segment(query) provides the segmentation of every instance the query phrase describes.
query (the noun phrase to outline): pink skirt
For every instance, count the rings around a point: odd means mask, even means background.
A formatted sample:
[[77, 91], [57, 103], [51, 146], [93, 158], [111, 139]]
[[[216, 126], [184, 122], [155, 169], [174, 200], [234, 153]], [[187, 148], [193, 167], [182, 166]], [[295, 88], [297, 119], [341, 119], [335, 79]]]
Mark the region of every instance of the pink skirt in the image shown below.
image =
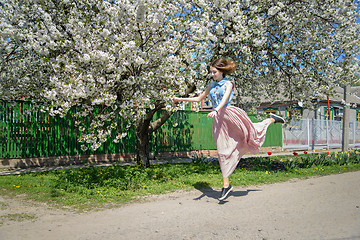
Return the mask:
[[260, 148], [264, 142], [267, 129], [271, 123], [271, 119], [265, 119], [264, 121], [257, 123], [252, 122], [244, 110], [233, 106], [229, 106], [227, 107], [223, 107], [213, 119], [213, 127], [212, 132], [217, 146], [218, 156], [223, 178], [227, 178], [235, 169], [242, 156], [248, 152], [255, 154], [259, 152]]

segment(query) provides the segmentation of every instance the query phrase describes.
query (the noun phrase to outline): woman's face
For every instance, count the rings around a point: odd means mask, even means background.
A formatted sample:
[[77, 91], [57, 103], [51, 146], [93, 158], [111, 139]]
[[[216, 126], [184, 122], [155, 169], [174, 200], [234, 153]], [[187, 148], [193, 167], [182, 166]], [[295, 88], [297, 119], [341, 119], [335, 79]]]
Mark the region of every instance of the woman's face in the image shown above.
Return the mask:
[[223, 73], [217, 69], [218, 68], [212, 67], [210, 65], [210, 73], [214, 80], [217, 81], [221, 81], [223, 78]]

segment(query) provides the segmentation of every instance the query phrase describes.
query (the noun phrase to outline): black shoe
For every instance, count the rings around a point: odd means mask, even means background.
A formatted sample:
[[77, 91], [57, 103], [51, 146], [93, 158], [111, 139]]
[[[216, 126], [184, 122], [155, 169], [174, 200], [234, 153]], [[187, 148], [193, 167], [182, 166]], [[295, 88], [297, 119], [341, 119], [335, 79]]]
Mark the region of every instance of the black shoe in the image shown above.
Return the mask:
[[221, 201], [225, 199], [232, 190], [233, 188], [230, 184], [229, 187], [225, 188], [222, 188], [222, 190], [221, 195], [219, 199]]
[[285, 120], [281, 117], [277, 115], [270, 113], [269, 116], [269, 118], [273, 118], [275, 121], [275, 123], [285, 123]]

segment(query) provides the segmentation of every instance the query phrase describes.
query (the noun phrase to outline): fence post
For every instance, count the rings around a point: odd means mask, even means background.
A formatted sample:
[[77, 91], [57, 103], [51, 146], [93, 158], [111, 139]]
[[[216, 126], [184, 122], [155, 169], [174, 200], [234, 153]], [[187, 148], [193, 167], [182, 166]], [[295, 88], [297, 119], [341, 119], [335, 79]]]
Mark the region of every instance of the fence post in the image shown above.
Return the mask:
[[313, 117], [311, 126], [312, 128], [312, 139], [311, 137], [312, 141], [312, 149], [310, 150], [315, 150], [316, 136], [316, 128], [315, 124], [316, 124], [315, 120]]
[[326, 120], [326, 141], [327, 149], [329, 149], [330, 148], [329, 143], [329, 136], [328, 138], [329, 134], [329, 126], [328, 121], [330, 120], [326, 119], [325, 122]]
[[344, 99], [345, 103], [343, 107], [343, 125], [342, 144], [342, 151], [345, 152], [348, 150], [349, 140], [349, 113], [347, 103], [347, 93], [348, 85], [345, 85], [344, 88]]
[[307, 141], [308, 149], [309, 151], [311, 147], [310, 146], [310, 119], [306, 119], [307, 125]]
[[356, 135], [355, 134], [356, 129], [355, 124], [356, 126], [356, 120], [353, 124], [353, 140], [354, 148], [356, 143], [355, 139]]

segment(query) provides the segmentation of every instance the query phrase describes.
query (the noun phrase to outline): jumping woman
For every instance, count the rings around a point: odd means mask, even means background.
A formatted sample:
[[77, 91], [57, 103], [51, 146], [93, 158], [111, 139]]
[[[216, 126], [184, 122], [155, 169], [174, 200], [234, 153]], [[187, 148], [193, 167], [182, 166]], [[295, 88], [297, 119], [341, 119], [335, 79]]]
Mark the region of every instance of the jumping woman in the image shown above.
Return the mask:
[[218, 158], [223, 178], [223, 187], [219, 201], [224, 200], [233, 189], [229, 181], [229, 177], [236, 167], [242, 156], [248, 152], [255, 154], [259, 152], [260, 148], [264, 142], [267, 129], [270, 124], [275, 123], [285, 123], [284, 119], [274, 114], [270, 114], [268, 118], [258, 123], [253, 123], [248, 116], [245, 111], [230, 104], [234, 94], [234, 83], [228, 80], [225, 76], [231, 73], [236, 69], [236, 65], [232, 60], [224, 58], [220, 58], [210, 62], [210, 72], [213, 79], [211, 83], [203, 93], [196, 97], [184, 98], [180, 98], [176, 97], [172, 99], [173, 103], [182, 101], [189, 102], [199, 102], [209, 95], [213, 109], [207, 116], [213, 118], [213, 123], [212, 132], [217, 146]]

